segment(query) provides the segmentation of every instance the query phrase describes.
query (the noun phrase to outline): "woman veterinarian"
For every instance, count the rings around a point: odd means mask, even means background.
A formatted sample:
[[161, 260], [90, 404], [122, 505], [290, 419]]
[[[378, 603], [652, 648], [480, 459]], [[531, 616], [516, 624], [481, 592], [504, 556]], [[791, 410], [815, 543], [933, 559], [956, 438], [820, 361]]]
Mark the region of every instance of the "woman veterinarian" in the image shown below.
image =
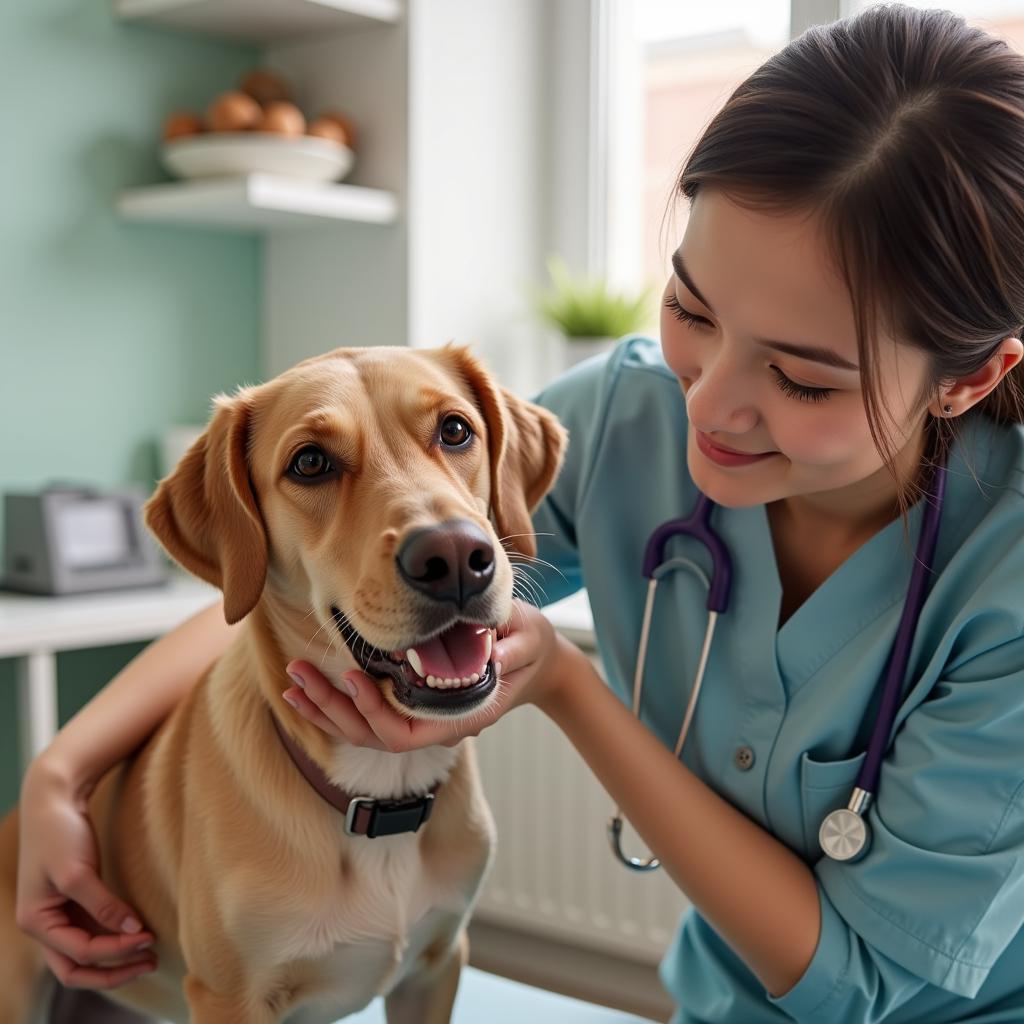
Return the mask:
[[[542, 586], [551, 600], [586, 584], [611, 688], [537, 611], [524, 605], [495, 649], [506, 694], [501, 710], [533, 701], [564, 731], [692, 905], [662, 965], [663, 980], [680, 1005], [675, 1022], [918, 1023], [1024, 1021], [1024, 435], [1020, 386], [1024, 300], [1024, 57], [948, 13], [885, 6], [800, 36], [743, 83], [708, 127], [678, 179], [691, 213], [663, 297], [661, 343], [629, 338], [606, 360], [583, 365], [539, 396], [572, 432], [566, 468], [536, 517]], [[96, 966], [96, 939], [70, 935], [46, 917], [70, 861], [90, 865], [89, 829], [74, 793], [141, 739], [229, 640], [215, 609], [151, 647], [63, 733], [26, 779], [21, 919], [66, 974], [85, 984], [106, 985], [146, 969], [146, 955], [121, 938], [122, 967]], [[731, 588], [701, 672], [708, 593], [692, 567], [663, 574], [649, 629], [638, 722], [630, 710], [648, 583], [642, 572], [647, 539], [660, 524], [689, 515], [701, 494], [710, 499], [710, 523], [731, 558]], [[352, 701], [299, 661], [286, 697], [306, 717], [354, 742], [398, 749], [458, 739], [444, 723], [407, 722], [390, 711], [365, 675], [348, 674]], [[107, 895], [89, 869], [67, 894], [115, 930], [132, 910]], [[713, 570], [708, 548], [690, 536], [671, 536], [658, 559]], [[855, 786], [861, 802], [839, 827], [838, 859], [822, 854], [824, 816], [846, 805]], [[696, 677], [704, 681], [680, 758], [672, 755]], [[882, 678], [894, 661], [898, 677], [888, 728]], [[868, 838], [858, 857], [842, 846], [861, 821]], [[907, 606], [909, 633], [895, 641]], [[882, 721], [881, 748], [867, 753]]]

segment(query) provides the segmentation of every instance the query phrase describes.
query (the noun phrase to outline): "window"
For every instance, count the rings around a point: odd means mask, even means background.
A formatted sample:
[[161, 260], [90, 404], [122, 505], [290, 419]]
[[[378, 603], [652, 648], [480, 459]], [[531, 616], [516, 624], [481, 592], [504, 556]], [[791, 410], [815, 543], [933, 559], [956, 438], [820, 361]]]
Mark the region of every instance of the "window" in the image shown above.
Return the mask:
[[[598, 78], [608, 85], [607, 103], [596, 108], [598, 118], [605, 117], [602, 135], [606, 173], [598, 184], [590, 226], [594, 269], [603, 269], [616, 284], [629, 287], [648, 284], [660, 287], [668, 274], [667, 257], [682, 235], [687, 214], [685, 203], [673, 202], [673, 182], [704, 127], [735, 87], [754, 69], [807, 26], [857, 12], [884, 0], [720, 0], [707, 4], [667, 0], [590, 0], [597, 8], [614, 11], [608, 32], [613, 38]], [[903, 0], [911, 6], [950, 9], [1024, 52], [1024, 0]]]
[[662, 229], [673, 192], [673, 183], [685, 158], [709, 120], [743, 79], [788, 41], [791, 21], [789, 0], [722, 0], [713, 4], [683, 4], [669, 0], [636, 0], [633, 11], [635, 39], [640, 48], [644, 135], [643, 208], [643, 279], [658, 282], [665, 276], [666, 256], [676, 243], [685, 221], [685, 207], [677, 206], [672, 231], [674, 238], [664, 238]]

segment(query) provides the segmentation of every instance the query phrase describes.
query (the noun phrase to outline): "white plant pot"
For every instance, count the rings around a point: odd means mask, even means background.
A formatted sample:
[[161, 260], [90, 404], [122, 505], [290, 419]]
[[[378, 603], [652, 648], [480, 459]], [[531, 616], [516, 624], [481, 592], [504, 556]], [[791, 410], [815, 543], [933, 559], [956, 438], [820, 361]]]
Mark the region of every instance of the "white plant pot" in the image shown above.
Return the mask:
[[584, 360], [596, 355], [607, 353], [614, 347], [616, 339], [609, 337], [571, 337], [563, 336], [562, 344], [563, 352], [563, 364], [566, 369]]

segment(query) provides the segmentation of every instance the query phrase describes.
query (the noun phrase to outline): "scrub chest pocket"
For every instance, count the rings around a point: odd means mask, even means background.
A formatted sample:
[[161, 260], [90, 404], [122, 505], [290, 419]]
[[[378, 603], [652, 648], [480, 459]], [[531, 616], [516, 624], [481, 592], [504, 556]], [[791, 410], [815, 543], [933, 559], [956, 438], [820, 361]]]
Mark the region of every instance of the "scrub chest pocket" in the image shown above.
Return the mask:
[[866, 750], [853, 757], [836, 761], [816, 761], [805, 752], [800, 757], [800, 775], [804, 849], [800, 851], [810, 863], [817, 860], [824, 854], [819, 842], [819, 830], [826, 816], [832, 811], [846, 806], [858, 775], [867, 755]]

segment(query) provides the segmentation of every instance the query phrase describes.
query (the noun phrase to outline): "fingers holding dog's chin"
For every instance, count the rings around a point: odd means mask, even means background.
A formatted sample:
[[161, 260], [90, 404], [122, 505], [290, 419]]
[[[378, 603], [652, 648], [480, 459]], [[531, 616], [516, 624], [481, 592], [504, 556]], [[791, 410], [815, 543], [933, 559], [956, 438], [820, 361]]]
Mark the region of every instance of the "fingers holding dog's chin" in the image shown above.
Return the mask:
[[353, 700], [333, 685], [313, 666], [307, 662], [297, 661], [289, 664], [286, 671], [297, 685], [281, 695], [302, 717], [316, 725], [329, 735], [360, 746], [382, 747], [374, 733]]
[[283, 699], [303, 718], [315, 725], [329, 735], [335, 738], [344, 738], [344, 731], [323, 713], [317, 705], [302, 691], [297, 688], [292, 688], [282, 693]]

